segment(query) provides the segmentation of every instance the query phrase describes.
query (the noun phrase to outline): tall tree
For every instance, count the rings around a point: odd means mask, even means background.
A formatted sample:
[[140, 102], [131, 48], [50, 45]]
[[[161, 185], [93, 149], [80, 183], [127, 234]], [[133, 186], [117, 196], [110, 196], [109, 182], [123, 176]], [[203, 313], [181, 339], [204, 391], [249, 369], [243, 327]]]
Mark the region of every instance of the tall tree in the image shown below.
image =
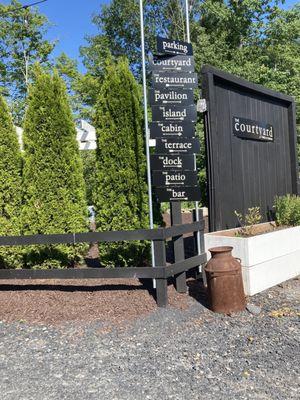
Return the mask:
[[[283, 0], [242, 0], [190, 0], [190, 29], [196, 64], [196, 71], [200, 72], [202, 64], [209, 64], [271, 88], [294, 96], [299, 104], [300, 100], [300, 8], [299, 4], [288, 10], [282, 9]], [[92, 19], [99, 31], [97, 35], [88, 38], [87, 46], [81, 48], [83, 60], [89, 72], [96, 76], [102, 71], [105, 59], [104, 55], [109, 51], [113, 57], [128, 56], [131, 69], [137, 78], [141, 79], [140, 69], [141, 63], [139, 5], [137, 0], [112, 0], [109, 5], [103, 7], [100, 13]], [[158, 34], [185, 40], [183, 19], [184, 11], [183, 1], [145, 0], [144, 5], [145, 33], [146, 52], [156, 52], [155, 36]], [[205, 171], [205, 157], [201, 157], [199, 166], [201, 170], [200, 179], [204, 183]], [[197, 128], [202, 142], [204, 137], [202, 123]], [[297, 122], [300, 126], [300, 106], [297, 110]]]
[[[96, 107], [95, 124], [97, 132], [97, 190], [94, 194], [94, 204], [96, 208], [96, 217], [97, 229], [101, 231], [143, 228], [147, 227], [147, 189], [145, 179], [145, 158], [143, 150], [143, 122], [140, 89], [129, 69], [128, 62], [124, 59], [107, 66], [107, 71], [101, 89]], [[101, 262], [105, 265], [116, 265], [121, 266], [134, 265], [141, 262], [146, 248], [146, 244], [129, 242], [120, 244], [99, 244]]]
[[[30, 87], [27, 112], [25, 117], [24, 128], [24, 205], [22, 213], [23, 228], [24, 234], [42, 234], [79, 232], [87, 230], [87, 207], [85, 197], [85, 189], [83, 177], [82, 164], [76, 139], [76, 131], [66, 93], [66, 88], [61, 78], [55, 72], [53, 76], [46, 73], [40, 68], [36, 66], [34, 84]], [[43, 266], [48, 267], [68, 265], [72, 260], [72, 247], [62, 246], [48, 247], [35, 248], [28, 253], [27, 260], [28, 266]]]
[[[21, 154], [16, 132], [12, 120], [9, 110], [2, 96], [0, 96], [0, 235], [20, 235], [20, 222], [21, 198], [22, 194], [21, 189]], [[22, 265], [21, 251], [17, 248], [0, 248], [0, 268], [16, 268]]]
[[16, 0], [11, 0], [11, 5], [0, 5], [0, 35], [1, 39], [0, 46], [0, 86], [3, 92], [8, 96], [13, 107], [13, 115], [16, 123], [21, 124], [25, 108], [25, 99], [27, 94], [28, 86], [32, 77], [34, 63], [38, 62], [42, 65], [47, 65], [49, 62], [49, 57], [55, 45], [44, 38], [49, 26], [49, 23], [46, 17], [38, 12], [36, 8], [22, 8], [22, 4]]

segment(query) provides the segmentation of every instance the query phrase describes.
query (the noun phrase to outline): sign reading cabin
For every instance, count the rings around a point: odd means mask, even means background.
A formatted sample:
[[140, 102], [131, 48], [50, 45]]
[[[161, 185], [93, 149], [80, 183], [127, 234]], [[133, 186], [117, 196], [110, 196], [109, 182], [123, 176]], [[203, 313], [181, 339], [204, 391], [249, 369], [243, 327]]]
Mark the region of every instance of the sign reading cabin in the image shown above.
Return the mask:
[[253, 140], [273, 142], [274, 140], [274, 133], [273, 126], [269, 124], [248, 119], [233, 116], [233, 134], [240, 138]]

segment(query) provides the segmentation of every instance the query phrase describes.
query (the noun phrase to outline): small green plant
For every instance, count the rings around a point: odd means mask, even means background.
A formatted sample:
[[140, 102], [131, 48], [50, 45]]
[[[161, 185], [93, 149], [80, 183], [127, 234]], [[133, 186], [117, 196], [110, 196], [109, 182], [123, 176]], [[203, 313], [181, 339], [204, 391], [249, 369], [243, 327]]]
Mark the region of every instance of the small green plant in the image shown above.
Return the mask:
[[289, 195], [275, 197], [274, 207], [275, 209], [275, 216], [276, 224], [280, 226], [295, 226], [300, 225], [300, 197], [295, 195]]
[[236, 235], [239, 236], [252, 236], [255, 234], [254, 229], [255, 225], [260, 223], [262, 219], [262, 217], [260, 213], [260, 207], [252, 207], [247, 209], [249, 210], [244, 215], [236, 211], [234, 212], [237, 218], [240, 225], [240, 227]]

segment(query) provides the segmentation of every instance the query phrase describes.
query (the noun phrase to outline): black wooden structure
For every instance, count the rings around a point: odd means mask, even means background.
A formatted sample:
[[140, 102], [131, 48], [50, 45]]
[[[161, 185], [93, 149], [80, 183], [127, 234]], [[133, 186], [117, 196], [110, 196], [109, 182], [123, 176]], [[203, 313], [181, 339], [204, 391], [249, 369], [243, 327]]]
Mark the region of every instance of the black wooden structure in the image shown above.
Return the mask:
[[[208, 108], [205, 118], [205, 130], [207, 157], [207, 167], [209, 210], [209, 229], [213, 231], [235, 227], [238, 222], [233, 211], [245, 213], [249, 207], [259, 206], [264, 220], [271, 218], [273, 204], [275, 195], [299, 194], [299, 185], [298, 164], [296, 148], [296, 139], [295, 103], [292, 97], [282, 94], [216, 69], [210, 66], [204, 66], [202, 70], [202, 85], [203, 97], [207, 100]], [[259, 132], [264, 132], [265, 136], [259, 136]], [[235, 127], [239, 132], [234, 132]]]
[[[204, 223], [203, 219], [189, 224], [181, 225], [181, 216], [179, 221], [173, 221], [173, 226], [167, 228], [149, 229], [144, 229], [132, 231], [120, 231], [94, 232], [67, 234], [39, 235], [15, 236], [0, 236], [0, 246], [14, 246], [56, 244], [71, 244], [99, 242], [116, 242], [138, 240], [148, 240], [154, 242], [155, 263], [155, 267], [119, 267], [106, 269], [101, 267], [87, 268], [50, 269], [46, 270], [18, 269], [0, 269], [0, 279], [82, 279], [119, 278], [156, 279], [156, 299], [158, 306], [165, 307], [168, 302], [167, 290], [168, 278], [174, 277], [177, 291], [182, 292], [186, 292], [187, 288], [186, 283], [186, 271], [195, 269], [206, 262], [206, 255], [204, 251]], [[185, 259], [183, 234], [194, 233], [195, 240], [195, 255], [189, 258]], [[173, 238], [174, 252], [174, 258], [173, 263], [167, 265], [166, 256], [166, 239]], [[196, 247], [196, 233], [200, 231], [201, 239], [201, 246], [200, 253]]]

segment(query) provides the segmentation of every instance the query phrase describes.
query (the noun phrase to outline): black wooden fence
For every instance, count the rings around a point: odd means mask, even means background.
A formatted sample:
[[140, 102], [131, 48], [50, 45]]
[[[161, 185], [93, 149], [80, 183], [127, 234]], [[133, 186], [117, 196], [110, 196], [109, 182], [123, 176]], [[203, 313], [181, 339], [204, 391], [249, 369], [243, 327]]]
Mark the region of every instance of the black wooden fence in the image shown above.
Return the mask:
[[204, 66], [202, 70], [203, 78], [202, 82], [203, 96], [208, 101], [208, 111], [205, 117], [205, 126], [207, 157], [208, 191], [209, 201], [209, 223], [211, 231], [236, 227], [238, 222], [233, 211], [245, 213], [249, 207], [260, 206], [264, 221], [272, 217], [272, 209], [275, 195], [295, 194], [299, 193], [298, 164], [296, 146], [296, 135], [295, 102], [292, 97], [269, 89], [208, 66]]
[[[176, 289], [181, 292], [186, 292], [186, 280], [181, 279], [186, 276], [186, 272], [199, 266], [206, 262], [206, 255], [203, 248], [204, 232], [204, 220], [188, 224], [171, 226], [167, 228], [146, 229], [127, 231], [90, 232], [84, 233], [41, 235], [13, 236], [0, 236], [0, 246], [48, 245], [49, 244], [73, 244], [97, 242], [147, 241], [153, 241], [154, 245], [155, 259], [155, 267], [120, 267], [105, 269], [107, 268], [80, 268], [36, 270], [26, 269], [0, 269], [0, 279], [88, 279], [111, 278], [123, 278], [152, 279], [156, 279], [156, 299], [158, 306], [165, 307], [168, 302], [167, 290], [168, 278], [174, 277], [177, 284]], [[184, 247], [178, 248], [177, 244], [183, 245], [182, 238], [184, 234], [193, 233], [195, 237], [199, 230], [201, 237], [201, 254], [184, 259]], [[166, 239], [173, 238], [175, 250], [175, 259], [173, 263], [168, 265], [166, 261]]]

